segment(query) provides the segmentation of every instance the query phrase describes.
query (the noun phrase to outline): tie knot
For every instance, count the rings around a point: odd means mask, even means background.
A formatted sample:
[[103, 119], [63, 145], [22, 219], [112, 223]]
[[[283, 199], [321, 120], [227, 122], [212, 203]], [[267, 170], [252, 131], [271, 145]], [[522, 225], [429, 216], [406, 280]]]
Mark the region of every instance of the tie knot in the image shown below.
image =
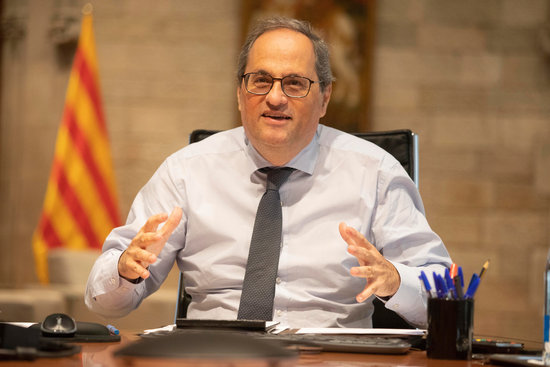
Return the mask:
[[267, 176], [267, 183], [266, 190], [273, 190], [278, 191], [282, 184], [287, 180], [294, 169], [289, 167], [284, 167], [280, 168], [266, 168]]

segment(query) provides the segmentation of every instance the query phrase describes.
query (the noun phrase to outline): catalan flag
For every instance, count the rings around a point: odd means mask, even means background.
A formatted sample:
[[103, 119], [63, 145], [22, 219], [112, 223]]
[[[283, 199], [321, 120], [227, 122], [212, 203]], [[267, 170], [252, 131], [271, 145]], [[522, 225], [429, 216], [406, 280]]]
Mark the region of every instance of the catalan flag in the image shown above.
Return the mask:
[[71, 250], [100, 249], [105, 238], [112, 228], [120, 225], [120, 219], [108, 137], [101, 99], [91, 9], [91, 4], [84, 11], [78, 44], [71, 71], [61, 124], [58, 131], [54, 156], [41, 216], [33, 237], [33, 247], [38, 277], [41, 283], [49, 283], [47, 256], [49, 250], [60, 248]]

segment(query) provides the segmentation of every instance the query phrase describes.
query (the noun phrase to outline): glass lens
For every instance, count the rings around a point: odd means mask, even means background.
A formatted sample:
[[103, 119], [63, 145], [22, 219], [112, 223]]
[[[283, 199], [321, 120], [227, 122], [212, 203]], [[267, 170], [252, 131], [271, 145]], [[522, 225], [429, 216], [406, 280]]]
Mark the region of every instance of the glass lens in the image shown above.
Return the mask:
[[296, 76], [287, 76], [282, 79], [282, 84], [283, 90], [288, 96], [297, 97], [303, 97], [308, 93], [310, 82], [308, 79], [302, 77]]
[[248, 74], [245, 79], [246, 85], [247, 90], [252, 93], [263, 94], [268, 93], [273, 83], [273, 79], [271, 76], [264, 74]]

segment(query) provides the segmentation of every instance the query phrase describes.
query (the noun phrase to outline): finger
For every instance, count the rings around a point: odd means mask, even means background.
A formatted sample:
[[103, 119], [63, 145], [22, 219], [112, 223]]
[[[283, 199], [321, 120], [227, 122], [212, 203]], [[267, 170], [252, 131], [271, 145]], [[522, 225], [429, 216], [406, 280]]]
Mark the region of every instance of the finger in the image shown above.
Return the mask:
[[359, 246], [368, 250], [376, 250], [375, 246], [370, 243], [367, 239], [365, 239], [367, 238], [354, 228], [350, 226], [346, 226], [346, 232], [349, 236], [354, 244], [354, 245]]
[[350, 231], [351, 226], [350, 228], [346, 223], [342, 222], [340, 223], [339, 224], [339, 231], [341, 236], [348, 245], [352, 245], [352, 246], [356, 245], [355, 240]]
[[356, 295], [356, 299], [359, 303], [363, 302], [374, 294], [375, 292], [372, 286], [366, 286], [364, 290], [358, 294]]
[[157, 260], [157, 258], [156, 254], [150, 252], [150, 251], [144, 249], [133, 247], [135, 248], [128, 248], [127, 252], [127, 256], [128, 256], [134, 261], [141, 263], [146, 267], [153, 263]]
[[170, 236], [178, 225], [181, 220], [182, 216], [183, 213], [181, 208], [179, 207], [175, 207], [170, 215], [166, 221], [166, 222], [159, 232], [159, 234], [163, 237], [166, 242]]
[[159, 225], [167, 220], [168, 216], [166, 213], [161, 213], [152, 216], [148, 218], [148, 219], [144, 225], [141, 230], [145, 233], [148, 232], [156, 232], [158, 228]]
[[126, 251], [120, 258], [118, 266], [119, 274], [127, 278], [131, 279], [135, 279], [140, 277], [146, 279], [150, 274], [148, 270], [146, 269], [148, 265], [136, 260]]
[[374, 277], [372, 267], [368, 266], [360, 266], [358, 267], [352, 267], [350, 270], [350, 274], [355, 277], [359, 277], [369, 279], [373, 277]]
[[131, 279], [141, 278], [146, 279], [148, 278], [150, 274], [146, 267], [145, 267], [141, 264], [137, 262], [131, 262], [126, 265], [126, 274], [130, 274], [128, 275], [120, 274], [125, 276], [126, 278]]
[[144, 249], [163, 240], [162, 236], [160, 235], [156, 232], [149, 232], [145, 233], [141, 233], [136, 236], [132, 241], [129, 247], [135, 247], [139, 248]]
[[358, 261], [361, 266], [374, 265], [377, 261], [377, 257], [381, 255], [376, 251], [376, 252], [357, 246], [353, 246], [349, 245], [348, 248], [348, 252], [352, 255], [356, 257]]

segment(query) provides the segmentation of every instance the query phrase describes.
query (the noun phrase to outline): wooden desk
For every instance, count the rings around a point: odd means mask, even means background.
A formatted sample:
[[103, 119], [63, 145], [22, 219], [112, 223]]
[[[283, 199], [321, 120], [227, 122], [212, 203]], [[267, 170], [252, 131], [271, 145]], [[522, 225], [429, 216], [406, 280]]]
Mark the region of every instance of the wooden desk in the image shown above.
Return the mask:
[[111, 367], [118, 366], [122, 367], [171, 366], [204, 366], [213, 367], [222, 366], [226, 367], [233, 366], [268, 366], [272, 367], [279, 366], [337, 367], [367, 367], [414, 366], [453, 367], [478, 366], [484, 363], [479, 360], [466, 361], [436, 360], [427, 359], [425, 351], [412, 351], [404, 355], [377, 355], [371, 354], [337, 353], [302, 354], [298, 359], [278, 364], [270, 364], [265, 361], [249, 361], [245, 363], [240, 361], [234, 364], [221, 361], [188, 361], [180, 359], [150, 359], [138, 358], [126, 359], [113, 357], [113, 352], [125, 344], [140, 338], [130, 333], [125, 333], [120, 343], [83, 343], [81, 353], [68, 358], [42, 358], [32, 362], [15, 361], [9, 362], [0, 362], [0, 366], [20, 366], [73, 367], [81, 366], [86, 367]]

